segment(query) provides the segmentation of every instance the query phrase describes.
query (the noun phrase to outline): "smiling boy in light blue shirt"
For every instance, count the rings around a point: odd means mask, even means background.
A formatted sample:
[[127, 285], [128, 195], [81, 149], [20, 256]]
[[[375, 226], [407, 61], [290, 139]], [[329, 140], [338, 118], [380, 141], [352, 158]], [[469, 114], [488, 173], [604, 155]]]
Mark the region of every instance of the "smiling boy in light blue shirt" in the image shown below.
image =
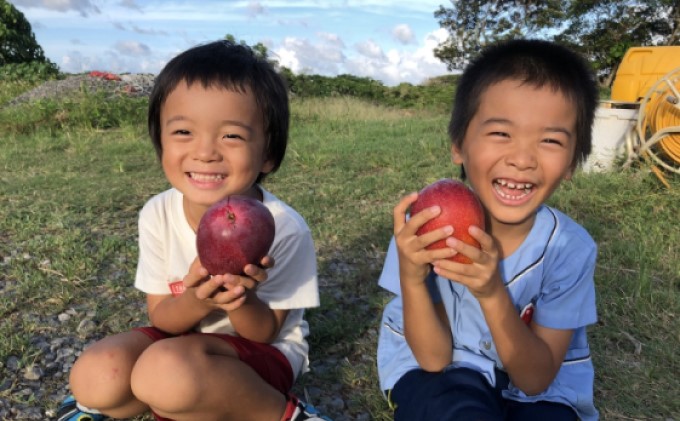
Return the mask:
[[[598, 94], [591, 70], [581, 57], [565, 48], [548, 42], [532, 40], [516, 40], [489, 47], [467, 68], [459, 80], [449, 130], [453, 163], [461, 165], [464, 174], [486, 211], [487, 232], [473, 226], [468, 232], [482, 245], [480, 250], [453, 238], [450, 226], [417, 237], [417, 229], [441, 211], [437, 206], [407, 219], [408, 208], [418, 198], [416, 193], [404, 197], [394, 209], [394, 234], [379, 282], [381, 286], [397, 295], [384, 309], [378, 351], [378, 364], [381, 386], [395, 408], [395, 420], [595, 420], [599, 416], [593, 404], [593, 370], [585, 327], [596, 322], [594, 275], [597, 247], [588, 233], [568, 216], [544, 204], [563, 180], [568, 180], [591, 150], [591, 130]], [[472, 264], [455, 263], [447, 258], [459, 253], [471, 258]], [[426, 245], [445, 238], [448, 248], [427, 251]]]

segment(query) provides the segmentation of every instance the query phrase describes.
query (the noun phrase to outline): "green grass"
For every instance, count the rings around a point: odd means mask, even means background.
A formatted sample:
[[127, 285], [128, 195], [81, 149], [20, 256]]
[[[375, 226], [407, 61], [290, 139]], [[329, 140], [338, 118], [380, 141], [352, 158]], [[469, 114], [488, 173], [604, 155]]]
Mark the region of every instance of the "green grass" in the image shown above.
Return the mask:
[[[40, 361], [40, 352], [32, 337], [37, 334], [61, 337], [76, 335], [77, 317], [52, 329], [43, 323], [72, 308], [83, 314], [89, 313], [97, 325], [93, 339], [146, 321], [142, 296], [132, 288], [137, 256], [136, 216], [144, 201], [167, 186], [145, 131], [141, 103], [103, 104], [103, 98], [87, 97], [63, 107], [46, 102], [40, 112], [27, 107], [0, 111], [0, 125], [5, 133], [0, 141], [0, 367], [1, 377], [10, 376], [3, 366], [9, 356], [19, 356], [22, 366]], [[450, 163], [444, 112], [382, 108], [352, 99], [338, 98], [294, 101], [290, 146], [281, 169], [265, 181], [265, 187], [295, 207], [308, 220], [317, 245], [323, 307], [308, 312], [313, 373], [303, 376], [298, 387], [338, 390], [347, 396], [349, 413], [369, 412], [374, 420], [389, 420], [390, 414], [378, 390], [375, 351], [381, 309], [390, 296], [375, 285], [391, 232], [391, 209], [401, 196], [440, 178], [458, 173]], [[560, 188], [551, 201], [587, 228], [600, 246], [596, 280], [600, 321], [589, 330], [596, 369], [596, 404], [605, 419], [680, 419], [679, 381], [680, 311], [680, 181], [677, 176], [669, 177], [673, 189], [667, 189], [646, 168], [602, 174], [580, 174]], [[44, 396], [34, 397], [48, 410], [66, 390], [63, 373], [43, 377]], [[0, 399], [12, 400], [16, 390], [12, 386], [0, 392]], [[48, 117], [67, 111], [58, 125]], [[115, 118], [101, 117], [109, 109]], [[320, 360], [330, 360], [333, 364], [317, 365]]]

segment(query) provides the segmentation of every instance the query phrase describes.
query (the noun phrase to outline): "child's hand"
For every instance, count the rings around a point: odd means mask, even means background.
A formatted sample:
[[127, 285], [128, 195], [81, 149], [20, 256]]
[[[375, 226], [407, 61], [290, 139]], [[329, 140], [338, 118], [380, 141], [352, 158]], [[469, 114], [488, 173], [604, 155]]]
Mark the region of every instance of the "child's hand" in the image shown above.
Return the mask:
[[443, 277], [456, 281], [466, 286], [477, 299], [482, 299], [491, 295], [504, 286], [498, 271], [498, 265], [500, 253], [494, 238], [478, 227], [472, 225], [468, 231], [471, 236], [480, 243], [481, 250], [455, 238], [451, 237], [446, 240], [446, 245], [457, 253], [461, 253], [472, 260], [472, 264], [464, 264], [442, 259], [434, 262], [434, 272]]
[[425, 249], [428, 245], [450, 236], [453, 232], [453, 228], [449, 225], [420, 236], [416, 235], [417, 230], [429, 220], [439, 215], [441, 209], [437, 206], [425, 210], [406, 220], [407, 209], [417, 200], [418, 194], [412, 193], [402, 198], [393, 211], [394, 223], [394, 234], [399, 256], [400, 277], [402, 281], [419, 283], [423, 283], [430, 270], [430, 264], [440, 259], [445, 259], [454, 255], [455, 251], [449, 248], [430, 250]]
[[210, 278], [208, 271], [201, 264], [197, 256], [192, 263], [187, 274], [183, 279], [183, 284], [186, 291], [191, 290], [198, 291], [199, 289], [203, 292], [199, 296], [207, 297], [211, 295], [209, 291], [210, 284], [207, 282]]
[[230, 311], [238, 309], [246, 300], [248, 290], [255, 290], [260, 283], [267, 280], [267, 269], [274, 267], [274, 260], [271, 256], [266, 256], [260, 261], [260, 265], [249, 264], [245, 266], [243, 275], [225, 274], [212, 276], [207, 283], [209, 285], [197, 293], [197, 298], [202, 299], [210, 298], [213, 304], [226, 311]]

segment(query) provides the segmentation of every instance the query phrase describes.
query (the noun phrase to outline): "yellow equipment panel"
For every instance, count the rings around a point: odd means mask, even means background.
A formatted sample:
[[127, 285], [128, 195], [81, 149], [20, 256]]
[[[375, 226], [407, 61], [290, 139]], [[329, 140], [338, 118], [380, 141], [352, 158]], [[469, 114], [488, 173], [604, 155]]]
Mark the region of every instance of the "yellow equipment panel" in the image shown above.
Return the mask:
[[680, 68], [680, 46], [654, 46], [650, 47], [632, 47], [626, 52], [618, 69], [611, 89], [611, 101], [638, 102], [659, 79], [674, 69]]

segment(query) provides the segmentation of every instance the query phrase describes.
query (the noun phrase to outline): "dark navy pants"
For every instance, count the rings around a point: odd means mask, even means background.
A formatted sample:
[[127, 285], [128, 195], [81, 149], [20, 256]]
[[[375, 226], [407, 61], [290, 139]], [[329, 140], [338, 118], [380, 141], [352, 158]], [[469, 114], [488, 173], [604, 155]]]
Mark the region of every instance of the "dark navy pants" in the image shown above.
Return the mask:
[[436, 373], [428, 372], [418, 369], [406, 373], [395, 385], [389, 395], [391, 401], [395, 407], [394, 421], [426, 421], [430, 420], [443, 421], [545, 421], [577, 421], [577, 415], [571, 407], [558, 403], [542, 401], [534, 403], [517, 402], [502, 398], [501, 390], [508, 388], [508, 375], [501, 371], [496, 371], [496, 387], [492, 387], [481, 374], [474, 370], [466, 368], [454, 368]]

